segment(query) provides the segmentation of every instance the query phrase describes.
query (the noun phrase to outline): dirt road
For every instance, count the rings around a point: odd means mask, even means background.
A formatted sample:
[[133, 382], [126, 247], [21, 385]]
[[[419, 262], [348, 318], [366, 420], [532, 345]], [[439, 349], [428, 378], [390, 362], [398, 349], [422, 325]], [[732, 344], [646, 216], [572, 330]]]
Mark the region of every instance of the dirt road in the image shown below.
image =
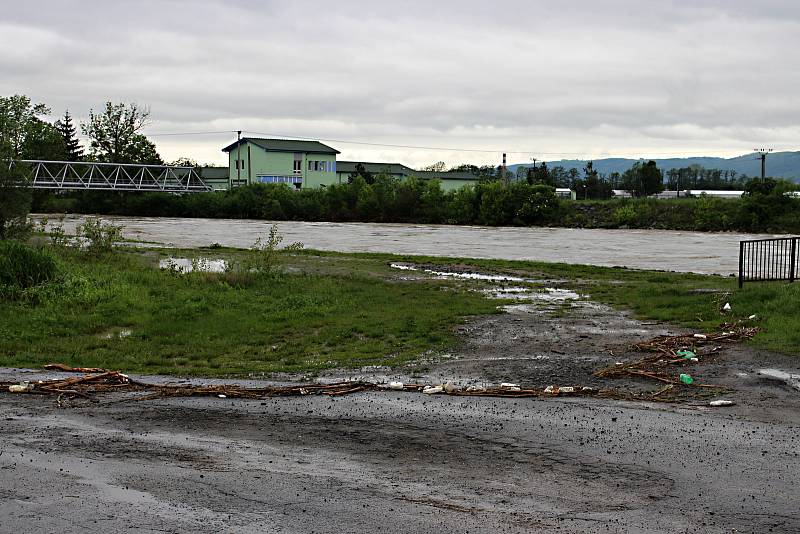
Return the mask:
[[188, 399], [121, 403], [63, 410], [48, 401], [28, 396], [4, 397], [0, 407], [3, 446], [0, 458], [0, 531], [5, 532], [365, 532], [541, 532], [800, 532], [797, 422], [743, 417], [734, 412], [590, 400], [532, 400], [433, 398], [396, 393], [335, 398], [309, 397], [245, 402], [226, 399]]
[[[765, 365], [792, 366], [793, 360], [739, 346], [696, 366], [697, 375], [734, 388], [735, 407], [712, 408], [704, 401], [675, 404], [603, 400], [595, 398], [513, 399], [446, 397], [396, 392], [359, 394], [346, 397], [295, 397], [248, 401], [216, 398], [134, 401], [127, 395], [104, 397], [98, 405], [76, 399], [69, 408], [58, 408], [54, 398], [5, 394], [0, 395], [0, 532], [283, 532], [288, 533], [397, 532], [800, 532], [799, 394], [787, 386], [759, 378], [756, 370]], [[629, 352], [631, 341], [671, 330], [663, 325], [643, 324], [610, 309], [583, 300], [556, 314], [553, 306], [512, 306], [507, 314], [475, 319], [463, 327], [464, 344], [453, 356], [396, 370], [375, 368], [329, 372], [328, 376], [492, 384], [510, 378], [528, 385], [594, 383], [591, 370], [637, 356]], [[4, 369], [0, 379], [36, 378], [38, 373]]]

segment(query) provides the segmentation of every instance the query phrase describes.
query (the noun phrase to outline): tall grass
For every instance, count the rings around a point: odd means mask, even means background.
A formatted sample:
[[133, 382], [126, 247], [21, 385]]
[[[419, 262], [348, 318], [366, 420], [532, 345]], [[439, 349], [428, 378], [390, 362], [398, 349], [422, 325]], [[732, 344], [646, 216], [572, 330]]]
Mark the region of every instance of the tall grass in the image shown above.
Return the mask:
[[52, 280], [58, 276], [59, 272], [58, 264], [52, 254], [44, 250], [38, 250], [17, 241], [0, 241], [0, 286], [9, 289], [25, 289], [42, 284]]

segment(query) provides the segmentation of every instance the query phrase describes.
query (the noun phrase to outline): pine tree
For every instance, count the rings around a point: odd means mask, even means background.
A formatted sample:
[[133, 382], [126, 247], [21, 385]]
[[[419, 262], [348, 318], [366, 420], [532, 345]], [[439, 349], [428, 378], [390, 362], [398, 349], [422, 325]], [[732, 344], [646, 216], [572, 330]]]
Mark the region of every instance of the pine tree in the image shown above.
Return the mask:
[[80, 161], [83, 157], [84, 151], [77, 137], [77, 132], [72, 121], [72, 117], [67, 109], [63, 118], [55, 122], [55, 126], [63, 138], [66, 149], [66, 157], [67, 161]]

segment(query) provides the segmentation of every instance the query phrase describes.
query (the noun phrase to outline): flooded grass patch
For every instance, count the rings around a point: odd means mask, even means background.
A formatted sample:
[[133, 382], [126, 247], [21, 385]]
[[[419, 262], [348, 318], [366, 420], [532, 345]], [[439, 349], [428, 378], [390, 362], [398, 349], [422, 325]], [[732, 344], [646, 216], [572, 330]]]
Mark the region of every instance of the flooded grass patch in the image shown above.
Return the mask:
[[346, 276], [300, 273], [263, 276], [252, 273], [193, 271], [177, 276], [151, 266], [157, 259], [130, 250], [110, 256], [90, 259], [66, 255], [62, 260], [70, 278], [82, 281], [78, 287], [62, 289], [37, 305], [0, 301], [0, 366], [37, 366], [55, 361], [77, 366], [106, 367], [134, 372], [197, 375], [227, 375], [373, 365], [396, 365], [429, 351], [442, 352], [455, 343], [454, 326], [470, 315], [495, 313], [497, 304], [474, 292], [424, 283], [399, 284], [351, 271]]

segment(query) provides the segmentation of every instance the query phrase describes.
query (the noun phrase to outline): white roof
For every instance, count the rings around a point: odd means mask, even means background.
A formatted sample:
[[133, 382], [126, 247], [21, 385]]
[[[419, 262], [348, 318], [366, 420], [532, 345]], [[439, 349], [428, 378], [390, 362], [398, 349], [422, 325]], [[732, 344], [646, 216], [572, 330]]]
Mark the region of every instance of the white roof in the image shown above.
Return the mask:
[[736, 195], [740, 196], [745, 192], [740, 190], [689, 190], [689, 193], [693, 195], [707, 194], [710, 195], [724, 195], [731, 196]]

